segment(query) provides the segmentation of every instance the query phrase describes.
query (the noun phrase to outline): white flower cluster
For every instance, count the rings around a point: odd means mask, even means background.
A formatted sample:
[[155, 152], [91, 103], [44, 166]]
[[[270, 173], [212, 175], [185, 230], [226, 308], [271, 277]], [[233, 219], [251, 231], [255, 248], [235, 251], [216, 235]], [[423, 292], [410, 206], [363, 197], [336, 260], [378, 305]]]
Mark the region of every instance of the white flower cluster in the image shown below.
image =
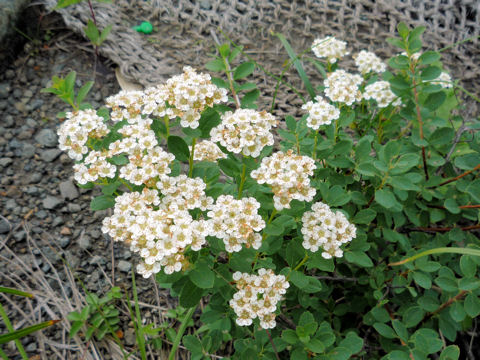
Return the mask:
[[339, 246], [351, 241], [356, 235], [356, 227], [348, 221], [344, 214], [340, 212], [333, 212], [328, 205], [318, 202], [312, 205], [312, 211], [305, 212], [302, 218], [303, 225], [301, 230], [304, 240], [302, 244], [305, 249], [315, 252], [322, 248], [322, 256], [327, 259], [334, 257], [343, 257], [343, 252]]
[[327, 125], [331, 124], [332, 120], [338, 119], [340, 115], [340, 110], [326, 101], [320, 96], [315, 96], [315, 102], [311, 101], [308, 102], [302, 106], [302, 109], [307, 110], [309, 114], [307, 121], [307, 126], [317, 131], [321, 125]]
[[440, 85], [444, 88], [453, 88], [451, 76], [446, 72], [443, 72], [433, 81], [429, 83], [433, 84]]
[[399, 106], [402, 104], [401, 99], [396, 96], [391, 90], [389, 82], [385, 81], [377, 81], [373, 83], [366, 86], [364, 91], [363, 96], [366, 100], [373, 99], [375, 100], [380, 108], [385, 108], [391, 104], [394, 106]]
[[[206, 241], [205, 237], [211, 234], [211, 223], [207, 220], [193, 220], [187, 209], [202, 208], [202, 203], [206, 198], [203, 190], [205, 186], [200, 184], [201, 179], [187, 179], [183, 177], [173, 178], [171, 188], [165, 185], [169, 182], [163, 178], [159, 187], [165, 196], [161, 199], [157, 190], [145, 188], [142, 193], [135, 192], [125, 193], [116, 198], [113, 215], [103, 220], [102, 232], [109, 234], [116, 241], [121, 241], [130, 245], [131, 251], [139, 253], [142, 261], [137, 267], [137, 272], [146, 278], [160, 271], [162, 267], [167, 275], [179, 270], [189, 263], [184, 256], [185, 248], [190, 246], [192, 250], [198, 251]], [[209, 199], [203, 205], [211, 204], [214, 199]]]
[[349, 53], [346, 48], [347, 43], [330, 36], [322, 39], [315, 39], [312, 45], [312, 50], [317, 57], [322, 58], [326, 58], [329, 63], [335, 63], [336, 61]]
[[260, 112], [250, 109], [238, 109], [234, 112], [227, 112], [222, 115], [222, 122], [216, 127], [212, 129], [210, 133], [212, 142], [218, 142], [228, 150], [234, 153], [242, 153], [246, 156], [258, 157], [262, 149], [266, 146], [274, 144], [274, 138], [270, 131], [272, 127], [277, 126], [277, 122], [273, 115], [265, 111]]
[[89, 182], [93, 182], [101, 178], [114, 178], [117, 170], [116, 166], [112, 164], [107, 161], [107, 154], [97, 151], [91, 151], [86, 157], [82, 163], [76, 164], [73, 166], [74, 172], [75, 170], [74, 178], [78, 183], [84, 185]]
[[121, 167], [119, 176], [124, 179], [136, 185], [148, 184], [159, 176], [170, 174], [171, 170], [168, 165], [175, 159], [174, 155], [166, 152], [159, 146], [154, 131], [150, 129], [153, 120], [146, 118], [147, 119], [137, 118], [137, 122], [123, 126], [118, 132], [123, 135], [123, 138], [114, 142], [109, 145], [109, 157], [121, 154], [127, 154], [129, 162], [125, 166]]
[[217, 199], [215, 205], [213, 205], [207, 215], [211, 218], [212, 226], [212, 236], [215, 236], [224, 241], [226, 252], [237, 252], [241, 250], [244, 243], [247, 248], [252, 247], [255, 249], [260, 249], [262, 242], [262, 236], [257, 232], [262, 230], [265, 226], [265, 222], [258, 213], [261, 204], [254, 198], [250, 197], [236, 200], [230, 195], [220, 195]]
[[173, 214], [178, 211], [183, 211], [197, 209], [197, 208], [205, 211], [212, 208], [213, 198], [206, 196], [204, 191], [206, 187], [206, 185], [201, 178], [190, 178], [183, 174], [176, 177], [162, 176], [157, 183], [157, 188], [164, 196], [161, 201], [161, 202], [166, 209]]
[[366, 74], [370, 72], [383, 73], [386, 69], [386, 65], [378, 56], [371, 52], [365, 51], [367, 50], [362, 50], [354, 57], [355, 63], [359, 70], [362, 74]]
[[237, 291], [229, 303], [237, 315], [236, 323], [240, 326], [248, 326], [252, 324], [252, 320], [258, 317], [260, 321], [260, 326], [265, 329], [271, 329], [276, 326], [275, 313], [278, 302], [280, 302], [289, 287], [289, 283], [283, 275], [275, 275], [271, 269], [260, 268], [257, 275], [251, 275], [246, 273], [236, 272], [233, 275], [233, 279], [236, 283]]
[[[227, 158], [227, 155], [221, 151], [221, 150], [213, 141], [204, 140], [196, 144], [194, 150], [193, 160], [198, 161], [206, 161], [215, 162], [219, 159]], [[190, 152], [192, 152], [192, 146], [189, 147]]]
[[155, 87], [151, 87], [143, 91], [122, 91], [118, 94], [108, 98], [106, 102], [108, 107], [112, 108], [111, 117], [113, 121], [120, 121], [124, 119], [133, 123], [137, 121], [139, 117], [152, 115], [156, 117], [162, 117], [166, 116], [172, 119], [178, 116], [181, 120], [181, 126], [196, 129], [199, 125], [200, 115], [206, 107], [210, 107], [214, 105], [228, 100], [227, 94], [227, 90], [216, 86], [211, 82], [211, 78], [209, 74], [198, 73], [191, 67], [188, 66], [183, 68], [183, 73], [169, 79], [166, 83]]
[[301, 201], [311, 201], [317, 191], [310, 186], [310, 181], [309, 176], [313, 175], [313, 170], [316, 168], [314, 160], [307, 156], [295, 155], [290, 149], [287, 153], [277, 152], [263, 159], [261, 165], [258, 169], [251, 172], [251, 177], [255, 179], [260, 185], [265, 183], [271, 186], [274, 194], [274, 205], [276, 209], [280, 211], [284, 208], [290, 208], [290, 202], [294, 199]]
[[91, 109], [81, 110], [73, 113], [69, 111], [66, 115], [66, 120], [60, 127], [57, 132], [59, 136], [59, 148], [63, 151], [67, 151], [69, 157], [77, 161], [82, 160], [84, 155], [88, 152], [88, 148], [86, 145], [89, 138], [100, 138], [104, 136], [109, 132], [103, 118], [97, 115], [95, 110]]
[[328, 74], [328, 78], [324, 80], [325, 94], [332, 101], [345, 103], [345, 104], [351, 106], [355, 101], [359, 101], [362, 99], [362, 95], [359, 89], [359, 85], [363, 82], [362, 76], [355, 74], [351, 74], [343, 70], [337, 70], [332, 73]]
[[[419, 52], [411, 54], [411, 58], [414, 62], [418, 61], [418, 60], [422, 54], [421, 52]], [[407, 57], [408, 57], [408, 54], [406, 52], [402, 52], [399, 54]]]

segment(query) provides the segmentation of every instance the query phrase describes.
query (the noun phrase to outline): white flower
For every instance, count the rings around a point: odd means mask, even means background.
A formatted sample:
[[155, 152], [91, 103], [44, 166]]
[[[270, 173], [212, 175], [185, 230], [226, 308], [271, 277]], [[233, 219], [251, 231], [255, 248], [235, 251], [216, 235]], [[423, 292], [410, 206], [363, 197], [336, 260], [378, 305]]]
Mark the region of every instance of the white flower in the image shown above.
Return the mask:
[[340, 247], [343, 244], [349, 242], [356, 237], [356, 229], [354, 225], [349, 222], [343, 213], [339, 212], [334, 212], [325, 204], [320, 201], [312, 205], [311, 211], [305, 212], [302, 218], [302, 228], [301, 230], [304, 240], [301, 245], [306, 249], [315, 252], [322, 248], [322, 256], [327, 259], [334, 257], [343, 257], [343, 252]]
[[402, 104], [401, 99], [396, 96], [391, 90], [390, 83], [386, 81], [378, 81], [373, 83], [366, 86], [363, 96], [367, 100], [372, 99], [376, 101], [379, 107], [382, 108], [389, 106], [391, 104], [394, 106], [398, 106]]
[[312, 50], [317, 57], [322, 58], [326, 58], [328, 62], [333, 64], [339, 59], [348, 54], [346, 47], [347, 43], [343, 41], [335, 39], [334, 37], [329, 36], [322, 39], [315, 39], [312, 45]]
[[315, 96], [315, 102], [311, 101], [308, 102], [302, 106], [302, 109], [307, 110], [309, 114], [307, 121], [307, 126], [317, 131], [321, 125], [329, 125], [334, 120], [338, 119], [340, 115], [340, 110], [330, 104], [326, 101], [320, 96]]
[[364, 74], [371, 72], [382, 73], [386, 70], [386, 63], [382, 62], [380, 58], [373, 53], [365, 50], [361, 50], [355, 57], [355, 63], [361, 73]]
[[345, 104], [350, 106], [355, 102], [361, 100], [362, 96], [358, 86], [363, 82], [363, 78], [359, 75], [355, 74], [350, 74], [343, 70], [336, 70], [335, 72], [328, 74], [328, 78], [324, 80], [325, 94], [332, 101], [345, 103]]

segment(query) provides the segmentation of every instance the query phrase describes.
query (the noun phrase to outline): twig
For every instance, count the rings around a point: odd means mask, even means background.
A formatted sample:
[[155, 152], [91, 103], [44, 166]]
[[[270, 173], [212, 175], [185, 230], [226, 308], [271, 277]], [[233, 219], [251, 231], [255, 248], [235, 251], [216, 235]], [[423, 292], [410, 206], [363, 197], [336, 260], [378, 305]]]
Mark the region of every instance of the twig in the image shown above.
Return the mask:
[[454, 152], [455, 149], [457, 145], [460, 141], [462, 134], [466, 131], [471, 129], [463, 124], [465, 124], [465, 121], [462, 117], [462, 124], [457, 131], [451, 147], [445, 158], [445, 163], [437, 169], [436, 173], [434, 174], [438, 175], [440, 174], [444, 166], [449, 162], [450, 158]]
[[278, 352], [274, 343], [271, 336], [270, 331], [269, 333], [268, 329], [265, 329], [266, 332], [268, 336], [270, 343], [271, 344], [274, 351], [275, 355], [277, 359], [278, 360], [280, 360], [280, 358], [278, 354]]
[[468, 351], [468, 355], [469, 355], [471, 359], [473, 359], [475, 358], [472, 351], [473, 343], [473, 341], [476, 335], [477, 325], [477, 318], [475, 318], [473, 319], [474, 323], [474, 329], [473, 327], [471, 338], [469, 344]]
[[343, 277], [325, 276], [316, 276], [317, 279], [322, 280], [342, 281], [347, 282], [357, 282], [358, 280], [357, 278], [353, 277]]
[[469, 170], [451, 179], [445, 181], [435, 186], [430, 187], [430, 188], [434, 188], [442, 186], [450, 183], [460, 179], [475, 171], [480, 169], [480, 164], [479, 164], [476, 166], [471, 170]]
[[468, 292], [465, 290], [461, 290], [457, 295], [452, 298], [451, 298], [444, 303], [440, 305], [437, 309], [429, 313], [427, 313], [420, 323], [417, 326], [418, 329], [421, 325], [440, 312], [451, 305], [455, 302], [462, 299]]

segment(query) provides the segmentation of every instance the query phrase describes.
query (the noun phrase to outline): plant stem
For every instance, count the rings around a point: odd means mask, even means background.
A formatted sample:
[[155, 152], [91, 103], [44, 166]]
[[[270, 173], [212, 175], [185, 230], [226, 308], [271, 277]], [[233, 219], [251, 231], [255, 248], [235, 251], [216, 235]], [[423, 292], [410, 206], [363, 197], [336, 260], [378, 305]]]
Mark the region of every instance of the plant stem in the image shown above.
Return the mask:
[[268, 336], [270, 343], [271, 344], [277, 359], [278, 360], [280, 360], [280, 358], [278, 354], [278, 352], [274, 343], [271, 336], [270, 331], [269, 333], [268, 329], [265, 329], [266, 332]]
[[166, 114], [164, 117], [164, 121], [166, 128], [166, 134], [167, 140], [170, 134], [169, 127], [169, 118]]
[[442, 186], [450, 183], [460, 179], [461, 178], [475, 171], [480, 169], [480, 165], [479, 163], [476, 167], [471, 170], [464, 172], [464, 173], [453, 178], [445, 181], [431, 188], [434, 188]]
[[[416, 231], [431, 232], [447, 232], [453, 229], [455, 227], [416, 227], [408, 230], [412, 231]], [[478, 225], [474, 225], [463, 227], [459, 228], [464, 231], [480, 229], [480, 224], [476, 224]]]
[[294, 269], [290, 271], [286, 279], [288, 281], [290, 277], [293, 272], [293, 271], [297, 271], [301, 266], [305, 264], [309, 257], [308, 253], [306, 253], [304, 258], [302, 260]]
[[[423, 126], [423, 120], [422, 120], [420, 108], [418, 94], [416, 86], [417, 86], [415, 79], [415, 71], [414, 64], [412, 61], [410, 64], [410, 69], [413, 75], [412, 79], [413, 89], [415, 100], [416, 109], [418, 124], [419, 122], [420, 139], [422, 140], [424, 139]], [[425, 175], [425, 179], [428, 180], [429, 178], [426, 160], [425, 149], [425, 148], [422, 144], [422, 155], [424, 171]]]
[[191, 179], [193, 172], [193, 167], [194, 157], [194, 153], [196, 142], [196, 138], [193, 138], [192, 141], [192, 148], [190, 152], [189, 163], [189, 175], [188, 175]]
[[[3, 306], [0, 303], [0, 315], [2, 318], [8, 331], [10, 332], [14, 332], [15, 331]], [[27, 360], [29, 359], [19, 339], [15, 339], [14, 341], [20, 354], [22, 358], [22, 359]]]
[[229, 63], [227, 58], [223, 56], [222, 57], [225, 66], [227, 78], [229, 83], [231, 92], [237, 109], [241, 108], [241, 106], [240, 101], [236, 92], [234, 86], [232, 75], [232, 71]]
[[176, 336], [172, 345], [172, 348], [168, 358], [168, 360], [174, 360], [176, 352], [184, 333], [187, 327], [187, 325], [195, 310], [196, 310], [196, 305], [188, 310], [185, 316], [182, 321], [181, 325]]
[[239, 185], [238, 194], [238, 195], [237, 199], [241, 199], [244, 185], [246, 178], [246, 166], [244, 163], [242, 166], [242, 170], [241, 181]]
[[319, 130], [316, 130], [314, 141], [313, 152], [312, 156], [313, 160], [316, 160], [316, 151], [318, 139], [318, 136]]
[[480, 250], [476, 249], [468, 248], [444, 247], [442, 248], [436, 248], [421, 252], [404, 260], [388, 264], [388, 266], [395, 266], [402, 265], [409, 262], [413, 261], [424, 256], [436, 254], [453, 253], [459, 254], [466, 255], [480, 256]]

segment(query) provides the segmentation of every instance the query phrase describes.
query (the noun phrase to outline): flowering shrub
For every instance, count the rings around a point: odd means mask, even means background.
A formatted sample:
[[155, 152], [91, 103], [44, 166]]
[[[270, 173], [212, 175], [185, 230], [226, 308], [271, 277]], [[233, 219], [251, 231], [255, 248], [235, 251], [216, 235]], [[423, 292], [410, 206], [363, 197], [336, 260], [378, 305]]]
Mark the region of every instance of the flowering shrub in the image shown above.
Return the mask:
[[[311, 49], [319, 59], [310, 59], [326, 78], [315, 90], [309, 85], [310, 101], [304, 101], [304, 117], [277, 119], [267, 111], [258, 111], [255, 102], [259, 95], [254, 84], [244, 81], [257, 66], [252, 61], [230, 68], [242, 48], [220, 45], [219, 56], [206, 65], [210, 71], [225, 73], [227, 78], [212, 78], [189, 67], [163, 84], [143, 91], [122, 92], [106, 100], [109, 111], [88, 109], [71, 112], [59, 130], [61, 148], [75, 160], [75, 178], [81, 186], [100, 186], [104, 194], [91, 200], [92, 211], [113, 207], [113, 214], [104, 220], [102, 230], [138, 254], [136, 271], [144, 277], [154, 276], [188, 310], [184, 325], [203, 297], [207, 301], [199, 320], [203, 325], [191, 335], [183, 336], [184, 324], [176, 334], [171, 359], [181, 339], [194, 359], [209, 358], [209, 354], [240, 359], [345, 359], [349, 358], [424, 359], [435, 353], [442, 359], [459, 359], [459, 347], [454, 344], [459, 332], [469, 329], [480, 310], [480, 281], [476, 278], [479, 239], [470, 231], [478, 229], [480, 182], [472, 172], [480, 168], [480, 136], [468, 132], [473, 128], [454, 110], [460, 106], [454, 89], [460, 89], [442, 69], [439, 52], [421, 51], [421, 28], [410, 30], [400, 23], [399, 37], [389, 41], [405, 51], [386, 63], [371, 52], [363, 51], [353, 56], [359, 73], [343, 71], [340, 62], [349, 53], [346, 43], [330, 37], [316, 40]], [[303, 80], [306, 76], [296, 55], [292, 58]], [[171, 129], [179, 126], [183, 136], [171, 135]], [[280, 141], [275, 144], [273, 133], [277, 124]]]

